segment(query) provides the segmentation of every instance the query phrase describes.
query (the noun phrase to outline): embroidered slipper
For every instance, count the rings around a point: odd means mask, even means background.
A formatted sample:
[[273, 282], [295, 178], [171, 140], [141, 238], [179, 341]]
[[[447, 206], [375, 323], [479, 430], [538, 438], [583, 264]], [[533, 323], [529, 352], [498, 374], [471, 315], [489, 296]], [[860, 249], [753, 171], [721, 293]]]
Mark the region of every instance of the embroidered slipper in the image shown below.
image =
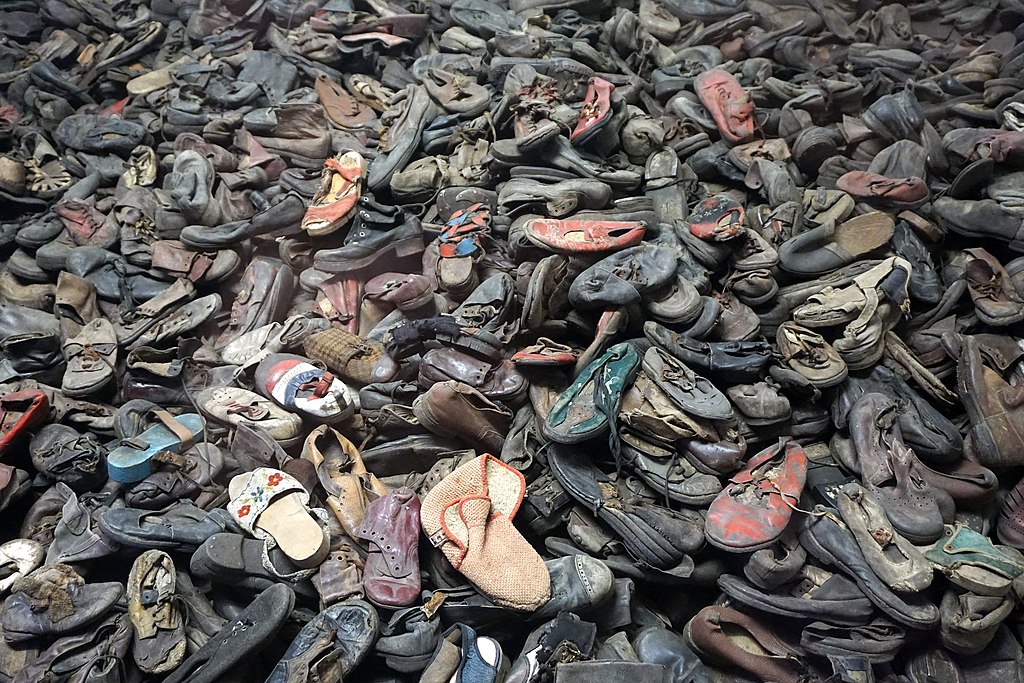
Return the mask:
[[155, 410], [151, 412], [161, 422], [151, 427], [138, 436], [120, 441], [120, 445], [110, 452], [107, 459], [108, 474], [111, 480], [121, 483], [134, 483], [144, 479], [152, 473], [152, 461], [161, 453], [176, 454], [191, 447], [205, 428], [205, 421], [200, 415], [193, 413], [181, 415], [176, 417], [163, 410]]
[[308, 506], [310, 495], [295, 478], [281, 471], [269, 468], [258, 468], [252, 472], [238, 475], [229, 482], [230, 501], [226, 507], [242, 528], [261, 540], [273, 540], [282, 551], [299, 567], [308, 568], [317, 566], [325, 559], [329, 551], [329, 536], [313, 516]]

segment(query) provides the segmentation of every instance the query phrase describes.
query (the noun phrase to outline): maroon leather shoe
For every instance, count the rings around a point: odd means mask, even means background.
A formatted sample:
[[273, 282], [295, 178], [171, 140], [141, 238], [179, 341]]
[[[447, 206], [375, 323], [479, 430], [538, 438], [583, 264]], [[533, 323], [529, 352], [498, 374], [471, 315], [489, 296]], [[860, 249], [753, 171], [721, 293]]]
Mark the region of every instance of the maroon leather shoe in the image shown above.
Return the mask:
[[364, 569], [363, 586], [366, 597], [375, 604], [386, 607], [402, 607], [412, 604], [419, 598], [421, 586], [419, 566], [418, 543], [421, 528], [420, 517], [420, 500], [411, 488], [401, 487], [388, 495], [374, 500], [367, 506], [363, 522], [356, 531], [357, 538], [367, 541], [370, 546]]

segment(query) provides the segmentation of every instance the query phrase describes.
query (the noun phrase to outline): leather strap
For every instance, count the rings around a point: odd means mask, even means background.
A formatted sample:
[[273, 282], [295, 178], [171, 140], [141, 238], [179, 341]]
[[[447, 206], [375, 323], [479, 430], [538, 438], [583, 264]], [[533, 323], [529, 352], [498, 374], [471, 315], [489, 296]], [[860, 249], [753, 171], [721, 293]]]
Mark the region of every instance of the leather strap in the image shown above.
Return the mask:
[[192, 260], [186, 277], [193, 282], [197, 282], [201, 280], [213, 263], [213, 259], [209, 256], [203, 253], [196, 253]]
[[181, 423], [175, 417], [165, 410], [159, 409], [155, 409], [151, 413], [156, 416], [164, 426], [168, 428], [179, 440], [181, 444], [180, 450], [184, 451], [194, 445], [194, 438], [190, 430]]

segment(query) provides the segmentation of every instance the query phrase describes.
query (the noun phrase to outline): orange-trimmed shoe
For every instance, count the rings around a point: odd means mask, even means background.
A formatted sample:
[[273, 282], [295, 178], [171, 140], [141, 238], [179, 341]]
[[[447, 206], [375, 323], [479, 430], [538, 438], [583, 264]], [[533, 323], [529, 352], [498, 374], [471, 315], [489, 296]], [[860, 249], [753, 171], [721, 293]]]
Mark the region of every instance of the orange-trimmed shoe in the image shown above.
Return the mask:
[[325, 161], [321, 177], [321, 184], [302, 220], [302, 228], [311, 236], [319, 236], [333, 233], [347, 223], [353, 214], [357, 202], [360, 196], [362, 183], [366, 172], [366, 163], [362, 156], [356, 152], [347, 152]]

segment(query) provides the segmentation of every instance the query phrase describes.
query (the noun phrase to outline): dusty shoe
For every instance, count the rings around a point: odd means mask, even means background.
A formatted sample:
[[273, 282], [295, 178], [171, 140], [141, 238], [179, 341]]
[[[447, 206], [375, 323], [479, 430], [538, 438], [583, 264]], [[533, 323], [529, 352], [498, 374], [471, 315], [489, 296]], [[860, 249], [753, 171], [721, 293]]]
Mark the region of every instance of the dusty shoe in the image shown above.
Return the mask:
[[783, 360], [789, 367], [802, 375], [813, 385], [819, 388], [831, 387], [845, 380], [848, 374], [848, 369], [842, 358], [822, 336], [808, 329], [791, 322], [785, 322], [777, 329], [776, 338], [778, 348]]
[[336, 231], [342, 227], [351, 219], [360, 195], [361, 187], [365, 174], [365, 161], [357, 152], [348, 152], [325, 162], [321, 177], [321, 183], [302, 220], [302, 227], [311, 236], [322, 236]]
[[302, 420], [298, 415], [286, 411], [260, 395], [240, 388], [229, 387], [224, 389], [212, 388], [205, 389], [197, 395], [196, 400], [201, 410], [207, 417], [223, 424], [232, 426], [243, 424], [266, 434], [285, 446], [294, 445], [302, 439]]
[[976, 248], [964, 250], [969, 256], [964, 269], [969, 293], [978, 316], [985, 323], [995, 326], [1007, 326], [1024, 320], [1024, 303], [1001, 263], [984, 249]]
[[134, 628], [133, 654], [136, 663], [143, 672], [155, 674], [164, 673], [174, 670], [182, 661], [186, 655], [185, 618], [180, 605], [175, 599], [176, 573], [171, 557], [161, 550], [150, 550], [137, 557], [127, 580], [129, 612]]
[[68, 396], [81, 397], [96, 393], [103, 389], [115, 379], [115, 367], [117, 360], [117, 338], [113, 325], [104, 318], [97, 318], [84, 326], [79, 334], [65, 342], [63, 349], [68, 365], [62, 384], [62, 389]]

